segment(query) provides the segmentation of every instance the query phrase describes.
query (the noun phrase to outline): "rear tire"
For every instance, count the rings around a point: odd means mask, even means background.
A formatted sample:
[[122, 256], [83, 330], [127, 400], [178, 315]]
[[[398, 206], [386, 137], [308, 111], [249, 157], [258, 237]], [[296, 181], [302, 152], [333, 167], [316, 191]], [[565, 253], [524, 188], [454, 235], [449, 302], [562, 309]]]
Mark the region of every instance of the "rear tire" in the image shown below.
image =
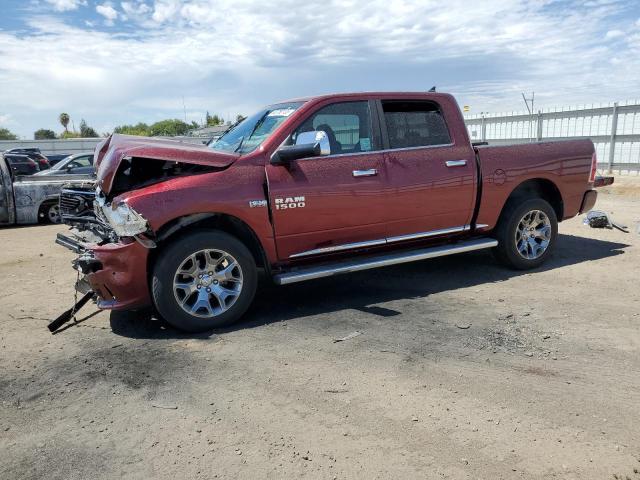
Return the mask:
[[494, 256], [502, 263], [510, 267], [521, 270], [531, 269], [540, 266], [552, 253], [557, 239], [558, 225], [556, 214], [552, 206], [542, 198], [532, 198], [527, 200], [519, 199], [513, 199], [508, 202], [501, 215], [494, 234], [499, 243], [493, 250]]
[[152, 294], [154, 303], [161, 316], [170, 324], [178, 329], [190, 332], [200, 332], [232, 324], [240, 319], [252, 302], [257, 286], [257, 269], [253, 256], [244, 244], [234, 237], [223, 232], [211, 230], [190, 233], [177, 239], [161, 252], [154, 267], [152, 279]]

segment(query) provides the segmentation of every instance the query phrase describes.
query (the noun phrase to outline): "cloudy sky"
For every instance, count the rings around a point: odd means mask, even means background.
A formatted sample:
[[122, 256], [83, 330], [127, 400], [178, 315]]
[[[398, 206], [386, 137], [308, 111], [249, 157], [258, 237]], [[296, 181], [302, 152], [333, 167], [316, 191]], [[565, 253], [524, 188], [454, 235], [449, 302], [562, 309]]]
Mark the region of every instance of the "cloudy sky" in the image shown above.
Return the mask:
[[184, 118], [183, 99], [188, 120], [202, 121], [206, 110], [229, 118], [275, 101], [298, 96], [339, 91], [386, 90], [428, 90], [432, 85], [456, 95], [461, 103], [471, 105], [471, 113], [519, 110], [525, 108], [519, 92], [535, 90], [537, 105], [544, 106], [607, 102], [640, 98], [640, 2], [636, 0], [341, 0], [304, 3], [297, 0], [248, 1], [244, 0], [140, 0], [118, 1], [69, 0], [0, 0], [0, 125], [30, 139], [37, 128], [62, 129], [56, 118], [61, 111], [69, 112], [77, 127], [81, 118], [102, 133], [121, 123], [150, 122], [169, 117]]

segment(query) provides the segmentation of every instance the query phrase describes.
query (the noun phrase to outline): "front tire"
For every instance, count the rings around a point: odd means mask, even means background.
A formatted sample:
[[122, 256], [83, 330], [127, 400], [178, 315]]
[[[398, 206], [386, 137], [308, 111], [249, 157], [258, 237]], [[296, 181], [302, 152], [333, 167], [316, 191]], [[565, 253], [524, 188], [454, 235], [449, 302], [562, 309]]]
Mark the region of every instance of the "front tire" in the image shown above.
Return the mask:
[[190, 332], [200, 332], [232, 324], [241, 318], [252, 302], [257, 286], [257, 269], [253, 256], [244, 244], [234, 237], [223, 232], [211, 230], [190, 233], [177, 239], [161, 252], [154, 267], [152, 281], [152, 295], [157, 310], [166, 321], [178, 329]]
[[42, 205], [39, 210], [38, 215], [39, 221], [43, 223], [59, 224], [62, 220], [59, 205], [57, 202]]
[[509, 201], [501, 215], [494, 237], [500, 242], [494, 250], [495, 257], [504, 264], [513, 268], [521, 270], [536, 268], [546, 261], [555, 247], [558, 229], [558, 222], [554, 209], [548, 202], [541, 198], [532, 198], [527, 200], [515, 199]]

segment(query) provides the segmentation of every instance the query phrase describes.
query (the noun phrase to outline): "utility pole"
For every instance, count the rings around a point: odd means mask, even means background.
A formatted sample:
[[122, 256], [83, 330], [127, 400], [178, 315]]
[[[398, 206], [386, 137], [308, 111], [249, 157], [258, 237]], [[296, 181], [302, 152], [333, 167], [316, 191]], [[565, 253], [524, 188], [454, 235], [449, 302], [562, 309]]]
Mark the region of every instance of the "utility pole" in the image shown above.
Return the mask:
[[525, 105], [529, 114], [529, 139], [531, 143], [533, 140], [533, 120], [534, 104], [535, 92], [532, 92], [530, 98], [525, 97], [525, 93], [523, 91], [522, 95]]

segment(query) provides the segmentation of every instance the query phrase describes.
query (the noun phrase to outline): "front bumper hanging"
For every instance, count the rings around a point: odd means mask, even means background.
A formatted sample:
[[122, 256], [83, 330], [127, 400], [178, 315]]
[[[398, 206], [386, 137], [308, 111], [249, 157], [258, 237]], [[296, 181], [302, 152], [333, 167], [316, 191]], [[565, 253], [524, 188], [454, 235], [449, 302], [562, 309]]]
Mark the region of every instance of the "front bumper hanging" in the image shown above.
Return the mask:
[[110, 242], [106, 243], [101, 239], [88, 232], [77, 232], [69, 234], [58, 233], [56, 243], [74, 252], [79, 255], [72, 261], [73, 268], [81, 274], [76, 286], [77, 291], [84, 294], [90, 291], [94, 293], [97, 306], [102, 309], [125, 310], [144, 307], [151, 304], [147, 275], [147, 261], [149, 250], [142, 243], [131, 238], [122, 240], [114, 243]]
[[93, 291], [89, 291], [71, 308], [65, 311], [48, 325], [48, 329], [53, 333], [54, 333], [63, 325], [72, 319], [75, 315], [94, 295]]

